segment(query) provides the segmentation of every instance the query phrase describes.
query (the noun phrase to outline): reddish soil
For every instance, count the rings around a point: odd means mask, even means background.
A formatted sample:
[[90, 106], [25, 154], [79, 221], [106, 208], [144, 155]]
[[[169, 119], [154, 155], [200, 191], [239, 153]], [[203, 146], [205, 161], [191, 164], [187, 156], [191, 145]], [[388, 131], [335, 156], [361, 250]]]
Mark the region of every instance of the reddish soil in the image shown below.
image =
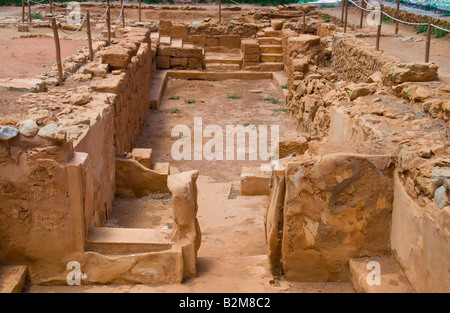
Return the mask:
[[[18, 39], [9, 39], [0, 41], [0, 78], [30, 78], [39, 75], [54, 64], [56, 56], [54, 38], [20, 38]], [[81, 40], [66, 40], [60, 39], [61, 49], [61, 57], [64, 58], [69, 56], [79, 49], [87, 45], [87, 41]]]

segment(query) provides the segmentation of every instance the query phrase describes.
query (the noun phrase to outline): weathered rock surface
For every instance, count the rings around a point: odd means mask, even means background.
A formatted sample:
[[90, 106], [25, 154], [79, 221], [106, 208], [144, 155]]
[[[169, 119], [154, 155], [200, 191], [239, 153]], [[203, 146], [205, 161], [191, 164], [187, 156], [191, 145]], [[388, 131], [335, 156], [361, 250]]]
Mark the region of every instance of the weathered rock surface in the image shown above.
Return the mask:
[[29, 119], [19, 123], [19, 133], [27, 137], [32, 137], [37, 134], [37, 133], [39, 130], [39, 128], [37, 124], [34, 120]]
[[437, 74], [438, 66], [432, 63], [396, 63], [398, 64], [387, 63], [382, 70], [382, 77], [383, 83], [387, 85], [396, 84], [407, 82], [422, 82], [434, 80]]
[[0, 140], [7, 141], [17, 136], [19, 132], [19, 130], [15, 128], [8, 126], [1, 126], [0, 129]]
[[287, 279], [299, 281], [340, 281], [348, 279], [349, 275], [346, 265], [351, 258], [373, 255], [385, 254], [389, 251], [390, 225], [393, 193], [392, 180], [392, 162], [391, 157], [343, 154], [330, 154], [314, 160], [297, 163], [288, 163], [286, 171], [286, 192], [284, 206], [283, 236], [282, 245], [282, 262], [285, 275]]
[[56, 123], [52, 123], [40, 129], [38, 133], [38, 136], [48, 139], [60, 142], [64, 142], [67, 138], [67, 134], [62, 124], [57, 122]]

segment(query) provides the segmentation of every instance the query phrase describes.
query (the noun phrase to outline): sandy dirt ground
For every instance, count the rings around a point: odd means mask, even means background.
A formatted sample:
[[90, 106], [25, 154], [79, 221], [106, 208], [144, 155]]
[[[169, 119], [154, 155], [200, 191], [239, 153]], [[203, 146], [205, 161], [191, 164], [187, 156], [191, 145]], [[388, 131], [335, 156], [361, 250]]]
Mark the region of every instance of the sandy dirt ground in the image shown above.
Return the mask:
[[[153, 157], [156, 162], [169, 162], [183, 171], [194, 169], [199, 169], [201, 175], [207, 175], [220, 180], [230, 181], [239, 179], [242, 165], [257, 166], [263, 162], [259, 159], [251, 162], [246, 154], [246, 161], [238, 161], [235, 153], [235, 160], [226, 160], [225, 152], [223, 155], [224, 161], [204, 161], [194, 161], [194, 143], [190, 144], [192, 148], [191, 160], [172, 160], [171, 149], [177, 138], [171, 139], [172, 128], [177, 125], [187, 125], [191, 130], [192, 141], [194, 136], [194, 118], [202, 118], [202, 125], [204, 130], [208, 125], [217, 125], [221, 128], [224, 140], [226, 139], [226, 125], [235, 126], [267, 125], [267, 134], [270, 139], [272, 125], [278, 125], [280, 135], [290, 130], [296, 130], [294, 122], [287, 122], [289, 114], [285, 110], [285, 103], [271, 80], [246, 81], [242, 80], [208, 81], [194, 80], [171, 80], [168, 84], [160, 108], [149, 115], [142, 132], [138, 147], [152, 148], [154, 152]], [[204, 144], [211, 139], [204, 138]], [[169, 97], [178, 98], [177, 100], [170, 100]]]

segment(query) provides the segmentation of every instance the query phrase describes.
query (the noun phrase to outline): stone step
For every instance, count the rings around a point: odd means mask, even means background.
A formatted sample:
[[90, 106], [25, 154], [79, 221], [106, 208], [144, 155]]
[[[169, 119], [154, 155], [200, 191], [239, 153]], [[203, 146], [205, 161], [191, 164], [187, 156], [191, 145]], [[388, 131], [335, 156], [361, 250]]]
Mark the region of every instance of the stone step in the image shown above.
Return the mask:
[[[352, 283], [356, 291], [360, 293], [414, 293], [415, 291], [410, 284], [401, 268], [395, 259], [390, 256], [382, 256], [380, 257], [370, 257], [351, 259], [349, 262]], [[375, 280], [377, 271], [379, 269], [379, 281]], [[368, 263], [373, 261], [373, 264]]]
[[260, 58], [261, 62], [282, 62], [283, 60], [283, 56], [282, 54], [272, 53], [261, 53]]
[[155, 162], [154, 164], [153, 162], [151, 169], [156, 172], [160, 174], [168, 176], [169, 174], [170, 176], [170, 163], [166, 162]]
[[236, 64], [218, 63], [206, 63], [205, 65], [205, 69], [207, 70], [226, 71], [236, 71], [240, 70], [240, 64]]
[[259, 44], [262, 45], [277, 45], [281, 46], [282, 44], [282, 40], [281, 38], [273, 37], [259, 37], [258, 40]]
[[272, 29], [274, 28], [268, 27], [263, 30], [263, 31], [258, 33], [257, 36], [260, 37], [272, 37], [281, 38], [281, 31], [277, 30]]
[[275, 83], [276, 81], [276, 86], [279, 92], [284, 96], [284, 100], [288, 103], [288, 97], [289, 93], [287, 87], [286, 89], [287, 85], [288, 78], [286, 73], [284, 72], [280, 73], [275, 73], [273, 74], [274, 80]]
[[280, 45], [260, 45], [260, 52], [263, 53], [282, 53], [282, 46]]
[[268, 195], [269, 193], [271, 175], [271, 171], [264, 171], [262, 167], [256, 166], [258, 167], [243, 166], [242, 168], [240, 180], [240, 187], [241, 195], [247, 196], [260, 195]]
[[167, 71], [157, 71], [155, 75], [153, 76], [151, 84], [150, 97], [150, 107], [156, 111], [159, 107], [161, 100], [167, 81]]
[[137, 228], [120, 228], [94, 227], [89, 232], [85, 245], [85, 251], [94, 251], [102, 254], [115, 255], [123, 255], [150, 252], [157, 252], [171, 249], [173, 243], [170, 239], [171, 230], [161, 230]]
[[5, 265], [0, 267], [0, 293], [21, 293], [25, 283], [27, 274], [27, 265]]
[[259, 66], [261, 71], [269, 71], [267, 72], [276, 71], [280, 71], [284, 69], [284, 64], [281, 62], [263, 62], [265, 63], [260, 63], [260, 65]]
[[240, 58], [231, 58], [227, 59], [223, 58], [217, 58], [213, 56], [211, 56], [205, 55], [205, 56], [204, 60], [205, 64], [214, 64], [212, 63], [221, 64], [236, 64], [240, 65], [242, 63], [242, 59]]

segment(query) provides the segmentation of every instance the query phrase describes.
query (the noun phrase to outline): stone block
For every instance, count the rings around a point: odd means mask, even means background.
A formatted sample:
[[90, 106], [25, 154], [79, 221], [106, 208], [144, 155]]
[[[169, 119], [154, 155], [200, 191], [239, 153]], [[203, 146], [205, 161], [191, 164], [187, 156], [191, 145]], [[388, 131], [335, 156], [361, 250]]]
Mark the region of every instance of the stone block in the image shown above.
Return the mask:
[[268, 195], [269, 193], [270, 180], [271, 176], [271, 172], [264, 171], [259, 167], [255, 167], [243, 166], [240, 179], [241, 185], [241, 194], [246, 196], [259, 195]]
[[130, 61], [132, 56], [132, 51], [129, 49], [125, 47], [117, 46], [111, 46], [107, 48], [102, 52], [102, 63], [104, 64], [108, 64], [111, 68], [116, 69], [125, 69]]
[[132, 158], [134, 159], [147, 168], [150, 169], [152, 165], [152, 149], [140, 148], [134, 148], [131, 153], [132, 153]]

